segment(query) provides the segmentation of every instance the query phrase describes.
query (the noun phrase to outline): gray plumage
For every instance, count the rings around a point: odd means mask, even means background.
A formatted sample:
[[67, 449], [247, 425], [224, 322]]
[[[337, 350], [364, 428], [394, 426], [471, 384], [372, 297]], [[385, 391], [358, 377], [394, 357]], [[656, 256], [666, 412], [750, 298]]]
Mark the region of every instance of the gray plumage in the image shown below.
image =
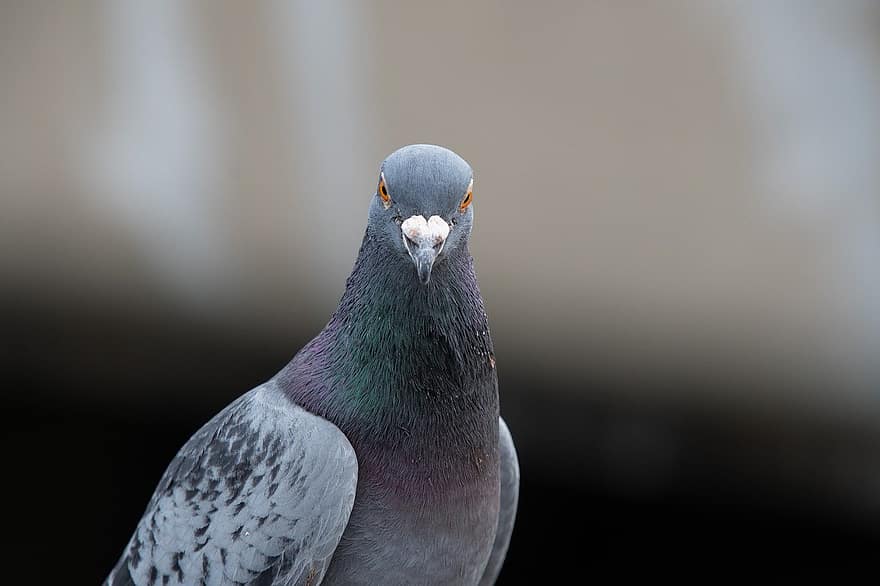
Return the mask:
[[520, 474], [518, 460], [511, 433], [503, 419], [499, 419], [500, 476], [500, 505], [496, 532], [491, 554], [479, 584], [483, 586], [494, 584], [502, 567], [510, 541], [517, 511]]
[[496, 581], [510, 542], [518, 501], [519, 469], [511, 434], [499, 414], [494, 352], [467, 242], [473, 220], [471, 167], [453, 152], [432, 145], [415, 145], [395, 151], [383, 164], [363, 243], [340, 304], [327, 326], [271, 380], [234, 401], [193, 436], [169, 465], [119, 562], [105, 581], [108, 586], [188, 584], [196, 585], [439, 584], [488, 585]]
[[238, 398], [197, 432], [181, 449], [164, 474], [124, 554], [106, 581], [108, 585], [229, 584], [319, 584], [345, 527], [354, 501], [357, 479], [357, 461], [350, 443], [335, 426], [291, 403], [271, 381]]

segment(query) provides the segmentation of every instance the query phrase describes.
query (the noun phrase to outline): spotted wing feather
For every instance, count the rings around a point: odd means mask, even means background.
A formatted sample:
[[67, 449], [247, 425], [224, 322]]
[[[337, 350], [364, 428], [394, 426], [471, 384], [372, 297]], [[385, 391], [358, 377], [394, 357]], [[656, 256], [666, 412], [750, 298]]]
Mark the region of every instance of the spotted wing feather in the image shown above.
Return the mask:
[[242, 396], [211, 420], [186, 443], [166, 470], [123, 556], [106, 581], [106, 585], [230, 584], [319, 584], [345, 528], [353, 505], [357, 479], [357, 462], [351, 444], [334, 425], [294, 405], [270, 382]]

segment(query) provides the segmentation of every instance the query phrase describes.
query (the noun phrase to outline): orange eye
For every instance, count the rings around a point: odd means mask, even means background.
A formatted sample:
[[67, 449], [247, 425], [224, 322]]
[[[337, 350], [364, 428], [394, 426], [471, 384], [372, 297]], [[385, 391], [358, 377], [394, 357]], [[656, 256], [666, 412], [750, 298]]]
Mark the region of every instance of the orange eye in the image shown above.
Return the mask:
[[473, 199], [473, 179], [471, 179], [468, 188], [467, 192], [460, 204], [459, 207], [460, 212], [464, 212], [471, 204]]
[[388, 192], [384, 176], [384, 173], [380, 173], [380, 179], [377, 190], [378, 195], [380, 196], [386, 209], [390, 206], [391, 202], [390, 196]]

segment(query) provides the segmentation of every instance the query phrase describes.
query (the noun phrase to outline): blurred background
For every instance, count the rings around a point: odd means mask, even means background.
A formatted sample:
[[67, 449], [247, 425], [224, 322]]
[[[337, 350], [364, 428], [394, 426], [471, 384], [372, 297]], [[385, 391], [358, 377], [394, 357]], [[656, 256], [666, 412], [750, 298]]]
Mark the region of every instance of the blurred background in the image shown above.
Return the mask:
[[356, 255], [382, 158], [403, 144], [428, 141], [455, 149], [476, 169], [473, 250], [496, 345], [503, 412], [517, 441], [523, 474], [520, 513], [501, 584], [552, 581], [568, 574], [671, 576], [706, 566], [717, 572], [838, 568], [840, 557], [876, 556], [880, 524], [880, 5], [875, 1], [474, 2], [410, 3], [340, 1], [233, 3], [119, 0], [58, 3], [5, 1], [0, 6], [0, 352], [5, 392], [5, 471], [21, 568], [30, 568], [30, 582], [98, 583], [114, 565], [170, 457], [197, 428], [236, 396], [272, 376], [327, 322]]

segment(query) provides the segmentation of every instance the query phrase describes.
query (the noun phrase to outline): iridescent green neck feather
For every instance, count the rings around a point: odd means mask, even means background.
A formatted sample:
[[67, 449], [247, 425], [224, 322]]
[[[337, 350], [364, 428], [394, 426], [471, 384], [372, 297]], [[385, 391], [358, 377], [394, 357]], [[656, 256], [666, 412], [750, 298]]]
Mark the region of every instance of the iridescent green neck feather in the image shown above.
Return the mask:
[[[297, 403], [337, 424], [354, 443], [382, 444], [399, 440], [402, 435], [432, 434], [432, 440], [481, 445], [497, 432], [498, 401], [492, 342], [469, 251], [462, 245], [435, 267], [430, 283], [421, 285], [412, 266], [406, 259], [389, 258], [388, 250], [368, 230], [338, 308], [323, 331], [302, 350], [279, 375], [279, 381]], [[474, 425], [476, 417], [487, 424]]]

